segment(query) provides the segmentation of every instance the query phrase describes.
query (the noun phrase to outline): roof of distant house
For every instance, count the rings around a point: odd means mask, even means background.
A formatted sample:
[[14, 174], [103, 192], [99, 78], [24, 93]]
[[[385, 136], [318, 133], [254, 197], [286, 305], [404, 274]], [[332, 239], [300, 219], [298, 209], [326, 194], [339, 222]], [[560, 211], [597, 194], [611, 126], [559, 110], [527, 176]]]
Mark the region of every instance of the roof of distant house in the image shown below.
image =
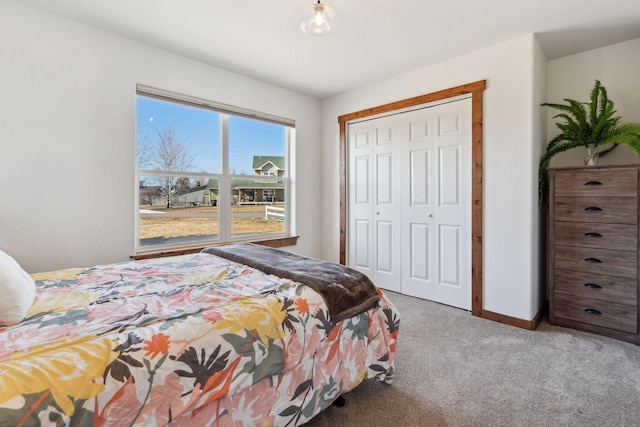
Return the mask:
[[208, 185], [202, 185], [198, 186], [185, 189], [183, 189], [176, 193], [175, 195], [181, 195], [188, 194], [200, 191], [205, 190], [208, 188]]
[[253, 169], [256, 170], [261, 169], [265, 164], [270, 162], [279, 169], [285, 169], [285, 160], [284, 156], [253, 156]]
[[[240, 190], [238, 189], [246, 190], [250, 190], [273, 189], [284, 189], [284, 183], [281, 181], [268, 181], [252, 179], [234, 179], [232, 182], [232, 190]], [[218, 190], [218, 185], [217, 181], [211, 180], [206, 187], [207, 189]]]

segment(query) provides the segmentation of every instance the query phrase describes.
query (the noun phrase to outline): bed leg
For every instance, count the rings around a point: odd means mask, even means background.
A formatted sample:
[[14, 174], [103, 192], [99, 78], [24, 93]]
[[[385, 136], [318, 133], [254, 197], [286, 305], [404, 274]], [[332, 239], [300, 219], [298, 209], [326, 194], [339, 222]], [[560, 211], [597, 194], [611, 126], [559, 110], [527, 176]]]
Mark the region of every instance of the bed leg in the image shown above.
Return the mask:
[[339, 396], [332, 404], [338, 407], [342, 407], [346, 404], [346, 400], [343, 396]]

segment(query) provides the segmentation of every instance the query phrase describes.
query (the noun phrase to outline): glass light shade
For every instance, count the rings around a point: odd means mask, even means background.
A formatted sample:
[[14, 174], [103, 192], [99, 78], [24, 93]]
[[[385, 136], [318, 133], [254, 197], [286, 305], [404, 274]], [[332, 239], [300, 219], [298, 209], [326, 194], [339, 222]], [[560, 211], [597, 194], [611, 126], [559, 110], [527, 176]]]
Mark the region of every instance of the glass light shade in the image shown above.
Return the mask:
[[331, 32], [335, 26], [335, 12], [330, 8], [319, 1], [313, 5], [313, 17], [301, 21], [301, 28], [303, 32], [310, 35], [319, 36], [325, 35]]

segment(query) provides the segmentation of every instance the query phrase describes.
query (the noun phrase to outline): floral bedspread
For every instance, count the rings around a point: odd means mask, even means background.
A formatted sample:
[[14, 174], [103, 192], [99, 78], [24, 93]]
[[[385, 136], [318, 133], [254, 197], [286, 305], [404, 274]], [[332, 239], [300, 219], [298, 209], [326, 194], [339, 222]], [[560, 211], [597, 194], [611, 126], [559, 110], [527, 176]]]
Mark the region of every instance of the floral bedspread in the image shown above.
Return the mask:
[[182, 426], [290, 426], [302, 424], [367, 378], [391, 382], [399, 319], [397, 311], [383, 294], [378, 307], [337, 323], [331, 320], [321, 296], [303, 284], [276, 277], [210, 254], [200, 253], [169, 258], [112, 264], [83, 269], [72, 269], [34, 275], [38, 285], [36, 299], [22, 324], [0, 329], [0, 425], [159, 426], [168, 424]]

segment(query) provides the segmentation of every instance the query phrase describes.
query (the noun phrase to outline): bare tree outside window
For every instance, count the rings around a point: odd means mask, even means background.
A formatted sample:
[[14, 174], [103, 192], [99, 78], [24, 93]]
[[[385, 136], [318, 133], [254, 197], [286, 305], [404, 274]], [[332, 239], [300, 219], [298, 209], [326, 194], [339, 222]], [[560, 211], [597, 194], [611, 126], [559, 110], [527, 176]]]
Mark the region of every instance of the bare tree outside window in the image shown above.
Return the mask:
[[[177, 134], [175, 127], [171, 126], [164, 129], [158, 132], [156, 141], [152, 141], [150, 137], [143, 131], [139, 127], [137, 138], [137, 163], [139, 168], [146, 167], [159, 170], [175, 172], [182, 172], [192, 170], [194, 162], [194, 154], [190, 152], [186, 141], [180, 138]], [[173, 176], [158, 177], [161, 195], [166, 199], [166, 208], [171, 208], [172, 204], [172, 196], [176, 191], [176, 186], [180, 182], [180, 178]]]
[[136, 132], [136, 167], [139, 169], [146, 169], [150, 168], [151, 164], [151, 157], [154, 147], [152, 139], [148, 131], [149, 130], [144, 129], [138, 122]]

